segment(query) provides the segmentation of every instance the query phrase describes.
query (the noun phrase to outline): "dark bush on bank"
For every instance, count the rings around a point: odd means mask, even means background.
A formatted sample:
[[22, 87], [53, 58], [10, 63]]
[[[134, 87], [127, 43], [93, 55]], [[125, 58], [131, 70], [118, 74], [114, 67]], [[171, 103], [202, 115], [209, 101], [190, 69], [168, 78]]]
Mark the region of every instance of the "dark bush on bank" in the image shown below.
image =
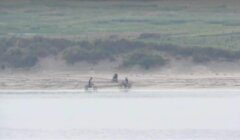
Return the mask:
[[155, 50], [161, 51], [174, 56], [188, 57], [192, 57], [194, 62], [207, 63], [205, 62], [214, 61], [220, 61], [218, 60], [227, 61], [231, 61], [235, 60], [240, 59], [240, 53], [239, 51], [235, 51], [223, 49], [218, 48], [204, 47], [183, 47], [169, 44], [166, 44], [162, 45], [156, 45], [152, 48]]
[[26, 68], [35, 66], [38, 61], [38, 57], [33, 55], [34, 54], [29, 53], [28, 50], [26, 50], [22, 48], [10, 48], [5, 52], [4, 57], [4, 63], [11, 67], [18, 68]]
[[127, 57], [124, 61], [122, 65], [125, 67], [131, 67], [137, 65], [145, 69], [149, 69], [153, 67], [157, 67], [162, 66], [166, 64], [166, 61], [162, 56], [148, 53], [140, 52], [135, 52], [137, 53], [133, 53], [128, 56]]
[[103, 60], [107, 59], [112, 60], [114, 59], [112, 55], [105, 51], [101, 49], [95, 48], [96, 49], [91, 48], [87, 49], [88, 48], [83, 48], [79, 46], [73, 46], [75, 47], [70, 47], [65, 50], [64, 49], [63, 55], [63, 59], [69, 64], [75, 64], [76, 62], [80, 62], [84, 61], [95, 64], [102, 60]]
[[161, 34], [157, 33], [143, 33], [139, 35], [138, 39], [159, 39], [163, 36]]

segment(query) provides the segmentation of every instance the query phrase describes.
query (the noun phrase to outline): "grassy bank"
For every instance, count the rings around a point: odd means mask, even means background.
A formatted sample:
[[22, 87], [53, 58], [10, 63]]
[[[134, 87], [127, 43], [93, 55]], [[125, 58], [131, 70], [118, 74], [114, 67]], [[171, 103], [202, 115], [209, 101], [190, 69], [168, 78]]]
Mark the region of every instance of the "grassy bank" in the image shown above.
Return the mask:
[[160, 67], [166, 65], [169, 61], [169, 59], [191, 59], [195, 63], [207, 63], [211, 61], [234, 61], [240, 59], [240, 51], [217, 48], [205, 47], [191, 47], [179, 46], [168, 44], [162, 44], [148, 43], [141, 41], [136, 41], [124, 39], [110, 39], [89, 41], [62, 39], [57, 39], [41, 37], [25, 38], [19, 38], [13, 37], [11, 38], [1, 39], [0, 44], [0, 53], [1, 59], [0, 63], [2, 66], [2, 68], [8, 67], [15, 68], [30, 68], [36, 65], [41, 58], [45, 58], [53, 56], [65, 61], [70, 66], [75, 64], [79, 62], [86, 62], [96, 64], [100, 62], [105, 60], [121, 62], [119, 65], [119, 67], [125, 68], [137, 65], [145, 69], [150, 69], [156, 67]]
[[138, 65], [145, 69], [164, 66], [172, 59], [190, 59], [195, 63], [207, 63], [210, 61], [233, 61], [239, 59], [240, 34], [240, 15], [239, 4], [237, 0], [223, 1], [191, 1], [186, 0], [164, 1], [103, 1], [49, 0], [28, 0], [10, 1], [4, 0], [0, 2], [0, 55], [2, 68], [8, 67], [17, 68], [25, 67], [30, 68], [38, 64], [40, 59], [52, 56], [57, 57], [70, 65], [74, 65], [79, 62], [86, 62], [95, 64], [105, 60], [121, 62], [118, 67], [128, 67]]

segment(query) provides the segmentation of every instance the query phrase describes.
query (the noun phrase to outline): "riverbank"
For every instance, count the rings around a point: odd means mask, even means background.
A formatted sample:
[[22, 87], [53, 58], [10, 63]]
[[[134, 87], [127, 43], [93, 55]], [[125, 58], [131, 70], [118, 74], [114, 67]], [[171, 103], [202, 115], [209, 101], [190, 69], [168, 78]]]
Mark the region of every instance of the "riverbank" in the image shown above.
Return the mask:
[[[75, 90], [82, 89], [92, 75], [93, 80], [98, 89], [118, 89], [118, 84], [114, 84], [110, 82], [114, 72], [110, 73], [105, 72], [97, 73], [92, 71], [90, 72], [80, 72], [76, 71], [62, 72], [51, 72], [47, 71], [45, 72], [8, 72], [0, 73], [0, 89], [3, 90], [19, 89], [26, 90], [33, 90], [37, 89], [50, 90], [50, 89], [55, 90], [62, 90], [66, 89]], [[212, 88], [219, 88], [240, 89], [240, 74], [236, 73], [211, 73], [203, 74], [199, 73], [185, 74], [179, 74], [157, 73], [124, 73], [118, 72], [120, 81], [127, 77], [133, 84], [133, 88], [136, 89], [184, 89]]]

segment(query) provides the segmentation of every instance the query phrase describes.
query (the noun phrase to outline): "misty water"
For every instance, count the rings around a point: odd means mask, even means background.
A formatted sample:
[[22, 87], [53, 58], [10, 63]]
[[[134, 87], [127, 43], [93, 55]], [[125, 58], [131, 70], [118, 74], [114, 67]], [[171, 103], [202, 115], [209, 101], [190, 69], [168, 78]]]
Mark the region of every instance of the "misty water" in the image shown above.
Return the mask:
[[240, 139], [240, 91], [236, 90], [177, 90], [145, 91], [130, 91], [126, 92], [114, 91], [99, 91], [95, 93], [79, 91], [67, 91], [0, 91], [0, 140], [28, 140], [39, 139], [50, 140], [55, 139], [59, 140], [63, 139], [70, 140], [80, 139], [97, 140], [108, 140], [112, 139], [117, 140], [121, 139], [126, 140], [171, 139], [202, 139], [206, 140], [211, 139], [219, 139], [223, 140]]

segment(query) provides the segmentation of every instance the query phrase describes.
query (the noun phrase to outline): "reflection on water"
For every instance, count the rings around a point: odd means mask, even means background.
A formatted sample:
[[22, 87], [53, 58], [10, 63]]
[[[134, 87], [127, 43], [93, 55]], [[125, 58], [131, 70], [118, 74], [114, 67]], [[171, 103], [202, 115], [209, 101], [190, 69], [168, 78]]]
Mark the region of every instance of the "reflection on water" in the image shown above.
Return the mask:
[[0, 94], [0, 139], [14, 139], [18, 140], [23, 139], [132, 139], [202, 139], [240, 139], [240, 106], [240, 91], [226, 90], [219, 91], [215, 90], [185, 90], [179, 91], [175, 90], [166, 91], [131, 91], [127, 92], [107, 91], [103, 91], [95, 93], [85, 93], [81, 91], [2, 91]]

